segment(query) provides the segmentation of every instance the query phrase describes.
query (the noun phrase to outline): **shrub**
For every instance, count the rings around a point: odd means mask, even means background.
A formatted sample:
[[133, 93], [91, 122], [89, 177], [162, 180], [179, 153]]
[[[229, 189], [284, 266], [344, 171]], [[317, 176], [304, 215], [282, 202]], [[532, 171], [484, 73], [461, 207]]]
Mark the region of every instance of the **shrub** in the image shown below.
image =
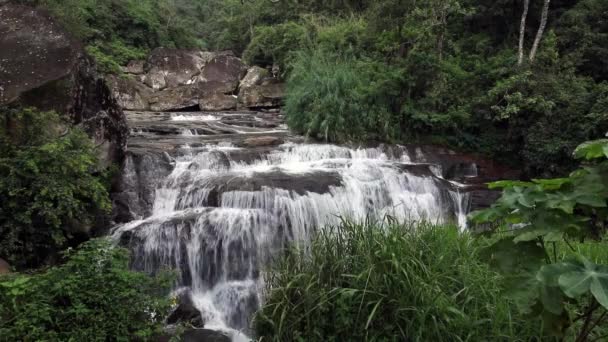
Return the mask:
[[78, 129], [67, 129], [68, 125], [62, 123], [58, 115], [54, 113], [43, 113], [30, 109], [22, 110], [0, 110], [0, 256], [18, 268], [39, 266], [71, 243], [82, 241], [82, 234], [86, 238], [95, 221], [96, 215], [106, 212], [110, 209], [110, 202], [104, 175], [97, 170], [97, 158], [93, 144], [84, 132]]
[[[522, 312], [543, 318], [551, 332], [561, 338], [578, 341], [601, 340], [608, 332], [604, 325], [608, 311], [608, 254], [604, 238], [608, 224], [608, 139], [584, 143], [576, 149], [575, 157], [586, 161], [586, 165], [566, 178], [550, 179], [536, 179], [531, 182], [505, 181], [493, 183], [491, 187], [504, 189], [502, 197], [489, 209], [472, 214], [473, 222], [497, 222], [501, 228], [495, 232], [495, 241], [485, 252], [490, 263], [505, 276], [510, 285], [509, 295], [514, 299]], [[599, 248], [604, 254], [593, 253], [593, 249]], [[574, 248], [577, 241], [583, 248]], [[587, 245], [596, 247], [590, 250]]]
[[5, 341], [129, 341], [146, 339], [159, 331], [170, 307], [167, 294], [170, 277], [151, 278], [146, 274], [130, 271], [128, 267], [128, 254], [126, 250], [113, 247], [108, 240], [93, 240], [84, 244], [77, 250], [70, 250], [66, 253], [67, 263], [33, 275], [15, 275], [0, 277], [0, 340]]
[[540, 320], [529, 320], [513, 312], [511, 302], [501, 295], [502, 278], [477, 259], [480, 247], [469, 234], [460, 234], [455, 226], [435, 226], [428, 224], [356, 224], [344, 221], [340, 227], [322, 229], [307, 250], [290, 251], [269, 273], [266, 303], [254, 318], [255, 331], [262, 340], [289, 341], [449, 341], [534, 340], [541, 327]]
[[390, 67], [370, 60], [351, 57], [318, 50], [310, 52], [299, 52], [292, 66], [293, 69], [288, 81], [285, 108], [288, 125], [294, 130], [305, 135], [332, 141], [339, 141], [375, 139], [391, 140], [398, 134], [398, 127], [389, 111], [391, 93], [399, 90], [392, 87], [392, 76]]
[[248, 63], [262, 65], [270, 65], [277, 64], [281, 69], [283, 74], [286, 72], [295, 51], [299, 49], [305, 44], [307, 32], [303, 26], [294, 22], [287, 22], [287, 23], [271, 26], [262, 26], [256, 27], [253, 37], [246, 50], [244, 51], [243, 56]]

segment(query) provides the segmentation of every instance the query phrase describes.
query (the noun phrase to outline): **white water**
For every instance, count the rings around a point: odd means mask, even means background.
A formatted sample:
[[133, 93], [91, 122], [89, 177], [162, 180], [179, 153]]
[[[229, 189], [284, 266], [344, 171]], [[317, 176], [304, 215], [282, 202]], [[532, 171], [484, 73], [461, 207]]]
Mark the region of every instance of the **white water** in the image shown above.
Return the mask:
[[233, 159], [231, 153], [238, 152], [238, 148], [225, 144], [217, 146], [207, 146], [203, 151], [178, 157], [173, 171], [156, 191], [153, 216], [118, 228], [114, 234], [117, 239], [124, 235], [130, 237], [130, 248], [134, 250], [135, 266], [151, 273], [166, 265], [180, 271], [180, 284], [191, 288], [194, 302], [202, 313], [207, 327], [232, 332], [234, 339], [245, 338], [239, 331], [246, 333], [251, 314], [260, 306], [263, 281], [261, 270], [280, 250], [291, 243], [306, 244], [316, 227], [339, 224], [340, 216], [361, 220], [369, 217], [379, 219], [388, 214], [400, 220], [429, 220], [435, 222], [456, 221], [464, 228], [469, 199], [436, 175], [439, 171], [435, 168], [419, 175], [407, 172], [411, 158], [406, 154], [390, 158], [380, 149], [352, 149], [330, 145], [305, 145], [285, 144], [278, 149], [249, 163]]

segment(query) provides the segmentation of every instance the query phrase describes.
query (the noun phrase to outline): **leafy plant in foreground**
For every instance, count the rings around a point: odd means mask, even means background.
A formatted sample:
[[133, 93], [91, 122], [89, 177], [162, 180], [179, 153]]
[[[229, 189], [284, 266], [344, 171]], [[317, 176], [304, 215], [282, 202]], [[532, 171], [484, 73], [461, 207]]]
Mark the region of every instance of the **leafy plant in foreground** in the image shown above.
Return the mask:
[[94, 146], [85, 133], [78, 129], [68, 129], [57, 114], [52, 112], [41, 112], [31, 109], [9, 110], [0, 110], [0, 257], [5, 259], [18, 268], [33, 267], [46, 263], [60, 251], [74, 242], [79, 242], [87, 238], [94, 225], [97, 214], [107, 212], [111, 205], [103, 174], [97, 170], [97, 158]]
[[0, 276], [0, 341], [123, 341], [144, 340], [159, 332], [170, 307], [170, 300], [166, 295], [171, 284], [171, 278], [167, 276], [152, 278], [145, 274], [129, 270], [129, 259], [127, 250], [114, 247], [109, 241], [102, 239], [89, 241], [76, 250], [69, 250], [66, 254], [67, 262], [63, 265], [51, 268], [39, 274]]
[[[600, 241], [605, 234], [608, 221], [608, 139], [584, 143], [575, 150], [575, 158], [584, 160], [586, 164], [566, 178], [533, 180], [529, 182], [513, 181], [503, 181], [490, 184], [490, 188], [503, 188], [503, 195], [492, 208], [472, 214], [471, 220], [478, 223], [497, 222], [504, 223], [506, 227], [497, 231], [498, 240], [486, 250], [490, 262], [500, 270], [510, 282], [510, 293], [524, 313], [543, 316], [547, 328], [560, 337], [576, 332], [576, 341], [588, 341], [598, 337], [598, 329], [606, 320], [608, 312], [608, 265], [598, 264], [576, 251], [573, 246], [574, 242]], [[559, 248], [569, 248], [573, 257], [563, 260], [558, 255]]]

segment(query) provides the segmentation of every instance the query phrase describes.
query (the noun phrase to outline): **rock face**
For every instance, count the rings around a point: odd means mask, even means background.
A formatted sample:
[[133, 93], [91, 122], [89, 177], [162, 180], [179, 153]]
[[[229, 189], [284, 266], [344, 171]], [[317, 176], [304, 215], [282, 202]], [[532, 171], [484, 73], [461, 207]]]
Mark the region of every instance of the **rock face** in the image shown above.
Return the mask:
[[284, 85], [280, 83], [265, 83], [267, 84], [255, 85], [247, 88], [241, 89], [239, 96], [239, 105], [250, 109], [273, 108], [280, 107], [284, 97]]
[[108, 83], [119, 105], [126, 110], [147, 110], [150, 108], [149, 99], [153, 93], [152, 89], [139, 82], [132, 76], [125, 76], [123, 77], [111, 75], [107, 77]]
[[268, 70], [255, 66], [248, 69], [239, 58], [235, 57], [231, 52], [213, 52], [159, 48], [153, 51], [146, 61], [133, 61], [123, 68], [126, 77], [108, 76], [114, 95], [124, 110], [180, 111], [185, 110], [220, 111], [235, 110], [239, 107], [256, 109], [276, 108], [282, 104], [283, 87], [276, 79], [270, 78]]
[[233, 110], [237, 109], [237, 97], [233, 95], [228, 95], [221, 93], [216, 93], [205, 96], [199, 100], [199, 106], [202, 111], [224, 111]]
[[100, 160], [105, 165], [120, 161], [125, 150], [128, 133], [124, 114], [106, 83], [97, 73], [94, 63], [84, 52], [81, 45], [70, 36], [43, 11], [20, 5], [6, 4], [0, 6], [0, 104], [33, 107], [46, 111], [51, 110], [68, 115], [73, 124], [81, 126], [93, 139], [98, 148]]

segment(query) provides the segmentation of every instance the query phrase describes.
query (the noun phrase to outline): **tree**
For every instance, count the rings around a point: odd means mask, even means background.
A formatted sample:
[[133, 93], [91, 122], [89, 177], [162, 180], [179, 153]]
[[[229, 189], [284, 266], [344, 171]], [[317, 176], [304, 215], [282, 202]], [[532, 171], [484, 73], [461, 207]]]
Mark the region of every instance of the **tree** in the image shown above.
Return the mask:
[[547, 24], [549, 7], [550, 3], [550, 0], [544, 0], [544, 4], [542, 9], [540, 25], [535, 38], [530, 54], [529, 58], [532, 63], [535, 60], [536, 54], [542, 38], [545, 28]]
[[525, 33], [526, 21], [529, 9], [529, 4], [530, 0], [524, 0], [524, 7], [521, 19], [520, 29], [519, 36], [518, 62], [518, 65], [522, 65], [524, 57], [524, 49]]

